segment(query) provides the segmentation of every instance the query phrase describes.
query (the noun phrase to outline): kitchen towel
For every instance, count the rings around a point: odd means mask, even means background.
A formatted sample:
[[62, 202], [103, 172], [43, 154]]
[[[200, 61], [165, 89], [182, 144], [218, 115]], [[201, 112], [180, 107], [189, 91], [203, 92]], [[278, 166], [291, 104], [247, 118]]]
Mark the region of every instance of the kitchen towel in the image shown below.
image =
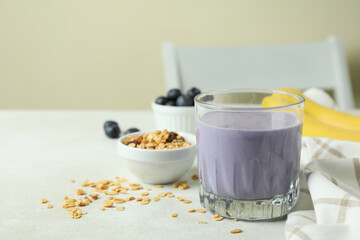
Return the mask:
[[302, 150], [300, 180], [300, 193], [298, 204], [288, 216], [285, 227], [285, 237], [289, 240], [307, 240], [311, 239], [328, 240], [351, 240], [360, 239], [360, 143], [335, 140], [323, 138], [303, 137]]

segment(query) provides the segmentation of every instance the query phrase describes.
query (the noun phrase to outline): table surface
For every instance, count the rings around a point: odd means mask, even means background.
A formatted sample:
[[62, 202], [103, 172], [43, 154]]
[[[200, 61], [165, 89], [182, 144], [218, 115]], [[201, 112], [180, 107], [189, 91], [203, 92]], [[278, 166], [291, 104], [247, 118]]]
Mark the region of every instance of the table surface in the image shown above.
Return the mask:
[[[141, 205], [135, 201], [124, 203], [125, 211], [118, 211], [114, 209], [98, 210], [106, 196], [102, 195], [100, 199], [83, 208], [89, 213], [78, 220], [67, 218], [67, 211], [61, 207], [64, 196], [76, 198], [75, 192], [84, 180], [97, 181], [105, 179], [113, 180], [115, 176], [127, 178], [130, 183], [140, 181], [125, 168], [122, 158], [117, 154], [116, 141], [105, 137], [102, 124], [107, 120], [116, 120], [122, 129], [137, 127], [143, 130], [152, 130], [155, 126], [152, 111], [35, 111], [1, 110], [0, 115], [0, 188], [2, 192], [0, 199], [0, 239], [109, 239], [113, 237], [125, 239], [245, 239], [284, 239], [284, 228], [285, 220], [270, 222], [256, 222], [224, 220], [215, 223], [210, 213], [188, 213], [187, 210], [201, 208], [198, 195], [198, 183], [190, 178], [197, 173], [196, 162], [182, 179], [187, 180], [191, 188], [186, 190], [173, 189], [169, 184], [160, 189], [141, 183], [145, 187], [151, 187], [150, 196], [155, 196], [159, 193], [171, 191], [176, 196], [191, 200], [192, 204], [184, 204], [172, 198], [165, 198], [147, 205]], [[42, 198], [47, 198], [54, 208], [48, 210], [45, 204], [39, 204]], [[123, 197], [130, 196], [139, 197], [142, 191], [130, 191]], [[230, 230], [239, 228], [244, 231], [240, 234], [230, 234]], [[171, 213], [178, 213], [178, 218], [171, 218]], [[209, 224], [198, 224], [197, 221], [207, 221]], [[90, 189], [85, 188], [89, 194]], [[72, 178], [76, 183], [71, 183]]]

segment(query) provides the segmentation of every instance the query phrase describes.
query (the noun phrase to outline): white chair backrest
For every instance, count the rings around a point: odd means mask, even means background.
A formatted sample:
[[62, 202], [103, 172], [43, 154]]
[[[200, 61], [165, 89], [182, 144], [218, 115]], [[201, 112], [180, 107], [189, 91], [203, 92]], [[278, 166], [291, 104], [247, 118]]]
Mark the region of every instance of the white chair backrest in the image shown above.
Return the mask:
[[342, 41], [337, 37], [333, 36], [322, 42], [270, 46], [213, 48], [201, 47], [175, 47], [173, 43], [167, 41], [163, 45], [163, 59], [166, 85], [167, 89], [178, 88], [184, 91], [194, 86], [199, 88], [203, 91], [231, 88], [253, 88], [274, 89], [291, 87], [302, 90], [312, 87], [318, 87], [327, 90], [333, 90], [337, 104], [343, 110], [354, 108], [354, 100]]

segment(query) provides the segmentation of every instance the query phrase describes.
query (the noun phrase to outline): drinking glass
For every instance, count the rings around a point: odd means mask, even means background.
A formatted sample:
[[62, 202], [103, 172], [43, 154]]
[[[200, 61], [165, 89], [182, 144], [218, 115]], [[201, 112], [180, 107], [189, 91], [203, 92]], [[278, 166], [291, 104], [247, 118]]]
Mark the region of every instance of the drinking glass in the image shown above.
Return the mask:
[[261, 220], [282, 218], [295, 206], [299, 193], [299, 176], [302, 130], [305, 99], [300, 95], [284, 91], [255, 89], [231, 89], [207, 92], [199, 95], [195, 98], [196, 118], [197, 154], [199, 173], [200, 193], [200, 201], [203, 206], [212, 212], [224, 217], [251, 220]]

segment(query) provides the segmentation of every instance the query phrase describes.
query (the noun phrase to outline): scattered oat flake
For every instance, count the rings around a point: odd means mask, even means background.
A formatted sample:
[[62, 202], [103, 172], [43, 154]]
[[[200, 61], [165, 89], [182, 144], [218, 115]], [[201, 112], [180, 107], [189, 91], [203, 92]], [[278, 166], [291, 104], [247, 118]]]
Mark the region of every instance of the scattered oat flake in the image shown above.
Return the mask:
[[40, 204], [41, 202], [43, 204], [48, 202], [48, 200], [44, 198], [40, 200]]
[[237, 219], [233, 219], [234, 222], [237, 222], [239, 220]]
[[142, 198], [137, 198], [136, 201], [138, 202], [140, 202], [144, 199]]
[[126, 202], [131, 201], [136, 199], [133, 197], [128, 197], [124, 199], [125, 201]]
[[167, 195], [169, 199], [170, 198], [176, 197], [172, 194]]
[[72, 209], [71, 212], [68, 213], [68, 217], [71, 218], [77, 219], [81, 218], [81, 216], [86, 214], [87, 212], [76, 207]]
[[116, 207], [115, 210], [120, 211], [124, 211], [125, 207], [123, 206], [118, 206], [120, 207]]
[[155, 197], [151, 200], [154, 202], [157, 202], [161, 199], [159, 197]]
[[164, 193], [160, 193], [159, 192], [158, 197], [165, 197], [167, 195]]
[[233, 229], [235, 230], [231, 230], [230, 233], [233, 234], [241, 233], [243, 231], [240, 229]]
[[140, 202], [141, 205], [145, 205], [149, 204], [149, 201], [144, 201]]
[[106, 209], [104, 207], [100, 207], [99, 210], [104, 211]]
[[88, 205], [92, 202], [86, 195], [84, 198], [84, 201], [87, 206]]
[[45, 207], [49, 209], [54, 207], [53, 206], [52, 204], [51, 204], [49, 204]]
[[93, 200], [97, 200], [99, 195], [100, 194], [89, 194], [89, 195]]
[[204, 209], [197, 209], [196, 211], [199, 213], [206, 213], [206, 210]]
[[180, 190], [184, 190], [190, 188], [190, 186], [186, 184], [183, 184], [178, 187]]
[[113, 201], [117, 204], [125, 203], [127, 201], [125, 199], [119, 198], [114, 198], [114, 200]]
[[196, 223], [201, 224], [207, 224], [209, 222], [203, 221], [199, 221]]
[[190, 187], [191, 186], [187, 185], [187, 181], [185, 180], [178, 182], [173, 184], [173, 188], [177, 188], [181, 190], [184, 190], [190, 188]]
[[176, 197], [176, 200], [179, 201], [184, 201], [184, 198], [178, 197]]
[[186, 184], [187, 182], [188, 181], [184, 180], [173, 184], [173, 188], [177, 188], [182, 184]]
[[75, 180], [70, 180], [71, 183], [75, 183]]
[[132, 187], [136, 186], [140, 186], [140, 183], [136, 182], [129, 182], [128, 185]]
[[71, 212], [79, 208], [75, 207], [68, 207], [70, 208], [67, 208], [64, 210], [71, 211]]
[[198, 179], [198, 175], [196, 174], [195, 173], [192, 177], [192, 180], [197, 180]]
[[145, 190], [147, 191], [151, 191], [151, 188], [150, 187], [146, 187]]
[[175, 218], [179, 215], [177, 213], [173, 213], [172, 215], [171, 213], [171, 217]]
[[76, 199], [68, 199], [64, 201], [67, 203], [75, 203], [76, 201]]
[[105, 200], [102, 204], [103, 206], [109, 208], [113, 206], [113, 202], [109, 200]]
[[183, 203], [186, 204], [192, 203], [192, 201], [190, 200], [184, 200]]
[[63, 203], [62, 208], [68, 209], [69, 208], [71, 208], [76, 206], [76, 204], [72, 202], [68, 202], [64, 204]]
[[221, 216], [219, 216], [215, 218], [212, 218], [216, 221], [221, 221], [225, 218]]
[[146, 196], [150, 194], [147, 192], [143, 192], [139, 195], [144, 196]]
[[155, 188], [163, 188], [163, 185], [154, 185]]
[[76, 206], [85, 206], [86, 205], [84, 201], [82, 199], [78, 199], [80, 200], [76, 201]]
[[89, 184], [89, 180], [85, 180], [82, 184], [81, 186], [83, 187], [87, 187]]
[[101, 182], [106, 185], [107, 185], [111, 183], [112, 181], [106, 179]]
[[77, 195], [85, 195], [85, 193], [83, 189], [77, 189], [76, 192]]
[[190, 209], [189, 208], [188, 213], [192, 213], [196, 211], [195, 209]]

